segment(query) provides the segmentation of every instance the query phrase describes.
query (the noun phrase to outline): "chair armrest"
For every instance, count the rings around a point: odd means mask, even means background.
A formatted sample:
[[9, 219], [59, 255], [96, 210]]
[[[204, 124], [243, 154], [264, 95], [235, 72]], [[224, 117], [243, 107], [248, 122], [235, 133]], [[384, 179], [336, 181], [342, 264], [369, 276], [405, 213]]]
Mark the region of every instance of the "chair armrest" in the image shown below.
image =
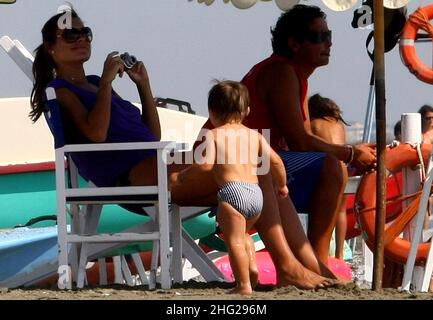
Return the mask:
[[170, 141], [158, 141], [156, 142], [138, 142], [116, 143], [100, 143], [78, 144], [72, 144], [66, 145], [61, 148], [65, 153], [83, 152], [96, 151], [108, 151], [131, 150], [140, 150], [151, 149], [171, 151], [178, 151], [187, 148], [187, 143], [178, 143]]

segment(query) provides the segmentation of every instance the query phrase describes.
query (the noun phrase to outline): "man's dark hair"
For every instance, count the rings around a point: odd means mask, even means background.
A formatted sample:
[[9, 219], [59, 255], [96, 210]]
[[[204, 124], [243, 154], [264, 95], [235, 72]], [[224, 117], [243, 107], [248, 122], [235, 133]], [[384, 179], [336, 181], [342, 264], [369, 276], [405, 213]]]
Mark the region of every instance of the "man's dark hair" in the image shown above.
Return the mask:
[[292, 52], [288, 47], [287, 41], [289, 37], [293, 37], [297, 41], [301, 42], [305, 39], [311, 24], [315, 19], [320, 18], [326, 19], [326, 15], [318, 6], [296, 5], [294, 7], [280, 16], [275, 26], [271, 31], [272, 37], [272, 44], [273, 52], [279, 55], [290, 58], [292, 56]]

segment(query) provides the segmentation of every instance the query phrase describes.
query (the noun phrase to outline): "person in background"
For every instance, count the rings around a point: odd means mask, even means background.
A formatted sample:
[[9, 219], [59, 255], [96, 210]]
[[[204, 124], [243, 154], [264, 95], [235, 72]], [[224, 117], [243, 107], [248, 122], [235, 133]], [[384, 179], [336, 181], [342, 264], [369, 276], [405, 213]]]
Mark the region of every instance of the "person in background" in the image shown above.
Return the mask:
[[402, 140], [402, 135], [401, 120], [398, 120], [394, 126], [394, 140], [398, 142], [401, 142]]
[[423, 139], [423, 143], [433, 143], [433, 107], [429, 105], [425, 104], [418, 111], [421, 115], [422, 129]]
[[[315, 94], [308, 99], [309, 114], [312, 133], [332, 144], [340, 144], [342, 145], [346, 143], [345, 130], [345, 126], [347, 124], [342, 117], [342, 111], [334, 101], [319, 94]], [[346, 203], [346, 197], [344, 194], [339, 204], [338, 209], [337, 221], [335, 227], [335, 257], [342, 260], [344, 259], [344, 244], [347, 228]], [[346, 176], [347, 174], [347, 167], [345, 163], [341, 161], [342, 170]]]

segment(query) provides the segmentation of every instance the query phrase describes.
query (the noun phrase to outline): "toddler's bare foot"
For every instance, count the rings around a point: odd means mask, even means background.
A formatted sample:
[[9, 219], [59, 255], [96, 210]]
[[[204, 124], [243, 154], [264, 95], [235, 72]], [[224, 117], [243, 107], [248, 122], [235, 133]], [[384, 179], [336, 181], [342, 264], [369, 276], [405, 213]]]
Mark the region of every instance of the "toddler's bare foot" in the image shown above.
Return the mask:
[[258, 282], [258, 272], [257, 268], [255, 269], [251, 269], [249, 270], [250, 278], [251, 287], [254, 288], [257, 286]]
[[237, 287], [229, 291], [230, 294], [238, 294], [246, 296], [248, 296], [252, 294], [252, 290], [251, 286], [238, 287], [237, 285]]

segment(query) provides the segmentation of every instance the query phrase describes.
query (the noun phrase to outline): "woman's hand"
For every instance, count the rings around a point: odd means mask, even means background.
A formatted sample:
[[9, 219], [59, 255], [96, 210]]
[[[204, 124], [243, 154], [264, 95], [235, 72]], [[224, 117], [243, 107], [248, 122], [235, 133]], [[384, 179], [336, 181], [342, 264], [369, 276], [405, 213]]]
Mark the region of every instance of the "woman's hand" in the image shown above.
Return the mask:
[[149, 79], [147, 71], [142, 61], [137, 61], [137, 62], [130, 70], [126, 69], [126, 72], [131, 79], [136, 85], [140, 85], [149, 81]]
[[104, 67], [103, 72], [101, 78], [101, 84], [111, 84], [111, 83], [115, 78], [118, 74], [121, 78], [125, 69], [124, 65], [119, 55], [119, 52], [116, 51], [109, 53], [104, 63]]

